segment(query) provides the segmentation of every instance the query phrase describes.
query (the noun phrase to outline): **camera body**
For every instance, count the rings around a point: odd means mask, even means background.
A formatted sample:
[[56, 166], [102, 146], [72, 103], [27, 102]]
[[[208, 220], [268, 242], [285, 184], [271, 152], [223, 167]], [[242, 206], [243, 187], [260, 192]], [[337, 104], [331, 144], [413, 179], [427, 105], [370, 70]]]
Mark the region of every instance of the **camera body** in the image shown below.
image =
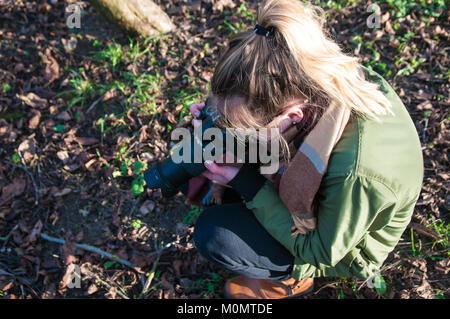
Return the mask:
[[[156, 189], [160, 188], [163, 196], [166, 197], [171, 197], [178, 193], [179, 187], [186, 183], [191, 178], [198, 176], [206, 170], [203, 162], [199, 163], [194, 161], [194, 153], [195, 144], [201, 143], [200, 148], [202, 149], [212, 141], [202, 141], [202, 139], [198, 139], [192, 134], [190, 143], [191, 147], [191, 160], [186, 162], [176, 163], [172, 157], [158, 163], [150, 169], [144, 172], [144, 178], [147, 186], [151, 189]], [[202, 121], [202, 129], [201, 131], [202, 137], [206, 130], [213, 127], [215, 121], [218, 117], [217, 109], [213, 106], [206, 105], [201, 110], [197, 119]]]

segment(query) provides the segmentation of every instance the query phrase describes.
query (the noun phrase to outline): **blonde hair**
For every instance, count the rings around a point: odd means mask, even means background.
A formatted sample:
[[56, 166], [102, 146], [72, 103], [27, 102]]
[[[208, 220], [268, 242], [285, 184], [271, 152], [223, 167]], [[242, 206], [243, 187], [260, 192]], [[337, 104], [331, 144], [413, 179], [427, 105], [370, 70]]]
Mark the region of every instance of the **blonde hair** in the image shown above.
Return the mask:
[[306, 131], [312, 130], [326, 107], [332, 103], [349, 108], [354, 112], [379, 120], [378, 116], [390, 113], [391, 104], [379, 89], [377, 85], [366, 80], [357, 58], [343, 53], [339, 46], [324, 30], [325, 17], [322, 8], [305, 4], [298, 0], [265, 0], [258, 7], [257, 23], [271, 30], [269, 37], [262, 36], [250, 31], [240, 33], [231, 39], [229, 47], [219, 61], [212, 78], [211, 87], [212, 93], [227, 100], [228, 97], [237, 96], [244, 97], [247, 102], [229, 109], [224, 108], [226, 126], [261, 128], [283, 111], [283, 107], [288, 100], [297, 97], [306, 97], [308, 102], [304, 106]]

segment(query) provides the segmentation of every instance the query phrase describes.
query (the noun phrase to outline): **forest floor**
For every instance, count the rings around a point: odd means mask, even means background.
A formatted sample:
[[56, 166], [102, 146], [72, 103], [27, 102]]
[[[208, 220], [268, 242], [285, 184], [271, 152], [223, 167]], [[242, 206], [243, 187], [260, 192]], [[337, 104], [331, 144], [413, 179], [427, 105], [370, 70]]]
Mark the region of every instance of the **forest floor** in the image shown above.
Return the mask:
[[[192, 238], [195, 219], [202, 212], [198, 207], [185, 205], [182, 194], [169, 200], [162, 197], [160, 191], [149, 191], [142, 182], [142, 171], [166, 156], [171, 146], [170, 135], [172, 129], [190, 124], [189, 105], [204, 100], [215, 64], [233, 34], [254, 26], [256, 1], [182, 1], [176, 0], [158, 1], [178, 27], [175, 33], [152, 37], [131, 37], [102, 19], [87, 2], [79, 2], [82, 9], [80, 29], [66, 27], [66, 7], [74, 1], [0, 0], [0, 298], [223, 298], [221, 288], [225, 280], [233, 275], [202, 258], [195, 249]], [[388, 1], [377, 1], [381, 9], [381, 28], [367, 28], [368, 1], [323, 1], [330, 33], [346, 51], [360, 57], [361, 63], [383, 75], [396, 90], [411, 114], [422, 144], [425, 168], [423, 188], [410, 225], [382, 268], [379, 288], [373, 289], [357, 278], [317, 278], [315, 292], [303, 298], [450, 298], [449, 206], [449, 124], [450, 32], [448, 10], [444, 1]], [[80, 288], [67, 286], [67, 281], [79, 268], [82, 277]], [[75, 245], [89, 245], [120, 258], [112, 259]], [[66, 241], [62, 244], [44, 239], [46, 235]]]

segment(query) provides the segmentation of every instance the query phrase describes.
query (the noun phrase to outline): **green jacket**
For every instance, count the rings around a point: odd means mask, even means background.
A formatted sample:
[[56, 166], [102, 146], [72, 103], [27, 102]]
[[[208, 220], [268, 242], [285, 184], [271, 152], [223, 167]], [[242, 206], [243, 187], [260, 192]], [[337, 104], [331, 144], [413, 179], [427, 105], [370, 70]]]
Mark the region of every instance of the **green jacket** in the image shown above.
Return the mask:
[[340, 277], [356, 276], [361, 279], [366, 279], [376, 272], [396, 245], [409, 222], [421, 189], [423, 174], [423, 161], [420, 142], [414, 125], [405, 107], [397, 95], [386, 81], [376, 73], [365, 69], [369, 80], [380, 84], [380, 89], [391, 102], [395, 116], [389, 115], [381, 116], [381, 123], [361, 117], [352, 117], [345, 129], [341, 138], [332, 153], [327, 170], [318, 192], [318, 227], [308, 235], [291, 236], [292, 219], [290, 214], [270, 182], [266, 182], [247, 205], [267, 231], [295, 256], [295, 262], [292, 273], [293, 278], [333, 276]]

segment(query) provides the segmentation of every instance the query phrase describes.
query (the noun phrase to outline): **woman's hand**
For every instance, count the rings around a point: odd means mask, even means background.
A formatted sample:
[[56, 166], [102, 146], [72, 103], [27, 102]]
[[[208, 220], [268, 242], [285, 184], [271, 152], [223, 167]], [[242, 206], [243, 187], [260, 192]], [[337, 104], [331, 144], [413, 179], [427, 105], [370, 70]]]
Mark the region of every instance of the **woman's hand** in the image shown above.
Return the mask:
[[220, 166], [215, 163], [211, 161], [205, 161], [204, 165], [207, 169], [207, 171], [203, 172], [202, 175], [209, 179], [213, 181], [217, 181], [226, 184], [230, 181], [236, 176], [240, 169], [240, 167], [233, 166], [227, 165]]
[[190, 113], [192, 114], [194, 118], [191, 123], [194, 127], [196, 127], [200, 125], [201, 121], [196, 119], [200, 114], [201, 109], [205, 106], [205, 103], [195, 103], [197, 104], [192, 104], [189, 109], [190, 109]]
[[[205, 161], [205, 166], [208, 170], [201, 174], [210, 180], [220, 182], [226, 184], [236, 176], [240, 168], [235, 166], [225, 165], [220, 166], [213, 162], [209, 161]], [[190, 112], [194, 117], [192, 124], [194, 127], [199, 125], [200, 121], [196, 119], [200, 114], [201, 109], [205, 106], [205, 103], [199, 103], [190, 105]]]
[[199, 103], [193, 104], [189, 107], [190, 111], [190, 112], [194, 117], [198, 117], [200, 114], [201, 109], [205, 106], [205, 103], [201, 102], [203, 103]]

